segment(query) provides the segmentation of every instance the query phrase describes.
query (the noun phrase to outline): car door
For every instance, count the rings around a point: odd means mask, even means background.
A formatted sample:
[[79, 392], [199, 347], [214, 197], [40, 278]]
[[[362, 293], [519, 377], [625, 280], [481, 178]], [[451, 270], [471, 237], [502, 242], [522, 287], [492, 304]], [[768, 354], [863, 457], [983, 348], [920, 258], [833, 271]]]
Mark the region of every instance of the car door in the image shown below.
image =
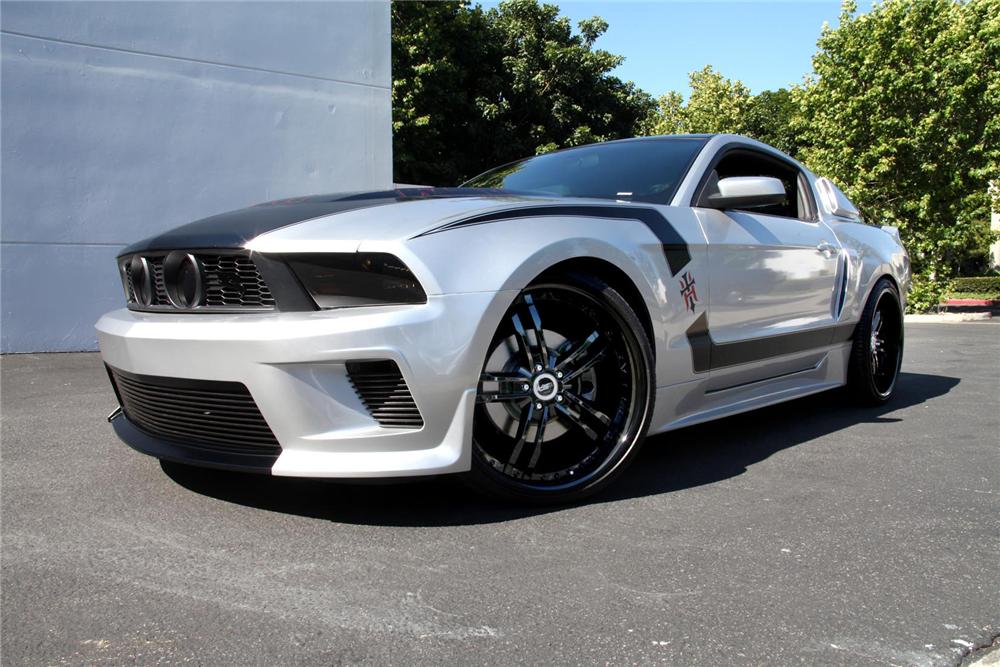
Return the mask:
[[[719, 179], [734, 176], [769, 176], [781, 180], [786, 188], [786, 202], [761, 209], [723, 210], [695, 207], [708, 243], [709, 267], [709, 304], [706, 328], [712, 344], [711, 370], [717, 371], [828, 345], [832, 335], [842, 263], [840, 246], [834, 234], [819, 220], [809, 182], [798, 167], [771, 154], [743, 146], [721, 153], [710, 168]], [[743, 382], [766, 376], [775, 368], [764, 363], [757, 372], [740, 378]]]

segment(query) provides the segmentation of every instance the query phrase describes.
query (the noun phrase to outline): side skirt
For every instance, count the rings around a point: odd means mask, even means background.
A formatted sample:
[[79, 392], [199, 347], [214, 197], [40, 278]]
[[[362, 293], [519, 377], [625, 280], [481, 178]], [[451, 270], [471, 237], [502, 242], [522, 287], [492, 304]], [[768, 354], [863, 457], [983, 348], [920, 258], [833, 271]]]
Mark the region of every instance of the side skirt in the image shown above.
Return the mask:
[[711, 386], [709, 377], [659, 388], [657, 392], [656, 409], [650, 433], [655, 434], [734, 415], [844, 386], [850, 350], [850, 343], [830, 347], [819, 362], [811, 366], [767, 378], [725, 387], [715, 388]]
[[760, 384], [815, 371], [826, 361], [826, 357], [818, 363], [798, 370], [781, 373], [770, 377], [744, 382], [728, 386], [713, 389], [709, 389], [705, 391], [706, 396], [709, 395], [745, 388]]

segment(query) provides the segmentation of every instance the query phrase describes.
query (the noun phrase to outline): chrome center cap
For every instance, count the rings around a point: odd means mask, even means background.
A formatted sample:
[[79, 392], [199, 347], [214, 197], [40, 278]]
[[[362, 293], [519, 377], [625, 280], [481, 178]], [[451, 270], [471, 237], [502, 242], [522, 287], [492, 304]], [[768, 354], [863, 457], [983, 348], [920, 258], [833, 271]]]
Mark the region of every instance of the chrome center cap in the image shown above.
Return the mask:
[[559, 382], [553, 373], [544, 372], [537, 375], [532, 382], [532, 392], [535, 398], [540, 401], [550, 401], [554, 399], [559, 392]]

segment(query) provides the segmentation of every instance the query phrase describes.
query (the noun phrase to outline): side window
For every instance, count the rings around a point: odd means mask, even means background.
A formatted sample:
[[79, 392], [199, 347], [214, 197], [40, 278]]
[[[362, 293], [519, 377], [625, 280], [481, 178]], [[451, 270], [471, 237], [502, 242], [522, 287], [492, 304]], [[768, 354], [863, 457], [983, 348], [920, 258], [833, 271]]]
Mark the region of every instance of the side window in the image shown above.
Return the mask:
[[719, 179], [736, 176], [765, 176], [779, 179], [785, 185], [786, 199], [781, 203], [766, 207], [753, 209], [752, 212], [778, 216], [810, 220], [814, 217], [811, 204], [811, 199], [806, 193], [807, 185], [799, 170], [792, 165], [767, 155], [750, 150], [737, 149], [726, 153], [715, 168]]

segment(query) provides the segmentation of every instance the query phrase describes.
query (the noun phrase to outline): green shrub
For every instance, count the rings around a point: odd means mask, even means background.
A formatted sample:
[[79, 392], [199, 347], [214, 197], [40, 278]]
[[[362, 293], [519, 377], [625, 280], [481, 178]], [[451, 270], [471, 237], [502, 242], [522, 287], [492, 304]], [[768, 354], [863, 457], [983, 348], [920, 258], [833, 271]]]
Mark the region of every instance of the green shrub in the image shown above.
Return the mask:
[[955, 294], [972, 293], [991, 293], [1000, 294], [1000, 276], [994, 276], [990, 277], [962, 277], [953, 279], [948, 287], [948, 291]]
[[933, 309], [940, 301], [942, 295], [947, 287], [947, 282], [940, 282], [923, 275], [914, 275], [912, 285], [908, 295], [906, 309], [908, 313], [924, 313]]

